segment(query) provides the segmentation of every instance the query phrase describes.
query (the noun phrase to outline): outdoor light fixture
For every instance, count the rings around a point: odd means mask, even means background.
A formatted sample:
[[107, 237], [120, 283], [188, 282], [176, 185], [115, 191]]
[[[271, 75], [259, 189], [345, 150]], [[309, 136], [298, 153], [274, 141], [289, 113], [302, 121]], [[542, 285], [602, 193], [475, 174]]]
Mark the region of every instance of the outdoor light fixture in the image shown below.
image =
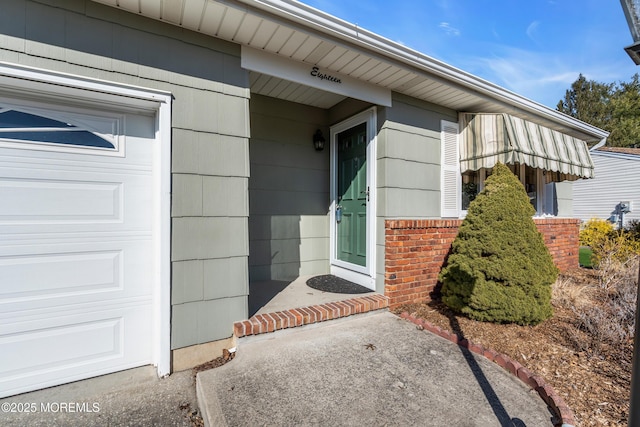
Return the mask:
[[316, 151], [321, 151], [324, 149], [325, 139], [320, 129], [318, 129], [313, 136], [313, 144]]

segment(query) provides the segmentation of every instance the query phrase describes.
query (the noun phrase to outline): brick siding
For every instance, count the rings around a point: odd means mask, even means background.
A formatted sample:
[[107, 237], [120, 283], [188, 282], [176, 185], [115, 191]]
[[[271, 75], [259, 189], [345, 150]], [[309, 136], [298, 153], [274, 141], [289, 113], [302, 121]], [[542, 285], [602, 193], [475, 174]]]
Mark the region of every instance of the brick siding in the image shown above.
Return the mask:
[[[393, 309], [402, 304], [412, 302], [423, 302], [429, 300], [438, 283], [438, 275], [445, 262], [462, 220], [428, 219], [430, 220], [385, 220], [385, 294], [389, 299], [389, 308]], [[556, 265], [560, 271], [566, 271], [578, 267], [578, 249], [579, 219], [542, 218], [534, 220], [538, 229], [542, 234]]]

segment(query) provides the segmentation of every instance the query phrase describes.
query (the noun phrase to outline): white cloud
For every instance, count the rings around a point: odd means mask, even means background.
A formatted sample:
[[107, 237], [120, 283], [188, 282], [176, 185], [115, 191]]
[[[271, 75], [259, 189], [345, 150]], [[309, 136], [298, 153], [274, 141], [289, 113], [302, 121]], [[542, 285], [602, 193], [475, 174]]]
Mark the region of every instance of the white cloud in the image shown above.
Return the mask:
[[593, 79], [597, 81], [610, 82], [617, 79], [628, 80], [628, 76], [620, 76], [621, 64], [612, 62], [596, 62], [587, 64], [572, 56], [553, 53], [535, 52], [504, 46], [494, 46], [493, 55], [484, 57], [477, 57], [458, 58], [457, 66], [485, 79], [523, 96], [541, 103], [554, 109], [559, 100], [564, 97], [565, 92], [578, 77], [580, 73], [589, 79]]
[[460, 36], [461, 32], [457, 28], [453, 27], [447, 22], [441, 22], [439, 25], [440, 28], [443, 29], [448, 36]]
[[526, 35], [531, 39], [535, 41], [535, 36], [534, 38], [537, 29], [540, 24], [540, 22], [538, 21], [534, 21], [529, 24], [529, 25], [526, 30]]

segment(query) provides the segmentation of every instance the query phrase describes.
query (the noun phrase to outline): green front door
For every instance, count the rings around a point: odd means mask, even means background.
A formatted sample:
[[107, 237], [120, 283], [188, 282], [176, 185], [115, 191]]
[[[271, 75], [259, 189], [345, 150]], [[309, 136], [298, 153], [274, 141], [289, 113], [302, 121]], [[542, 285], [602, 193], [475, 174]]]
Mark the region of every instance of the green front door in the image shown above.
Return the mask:
[[337, 258], [342, 261], [366, 267], [367, 247], [367, 219], [366, 215], [368, 198], [367, 173], [367, 145], [366, 122], [337, 134], [337, 187], [336, 228]]

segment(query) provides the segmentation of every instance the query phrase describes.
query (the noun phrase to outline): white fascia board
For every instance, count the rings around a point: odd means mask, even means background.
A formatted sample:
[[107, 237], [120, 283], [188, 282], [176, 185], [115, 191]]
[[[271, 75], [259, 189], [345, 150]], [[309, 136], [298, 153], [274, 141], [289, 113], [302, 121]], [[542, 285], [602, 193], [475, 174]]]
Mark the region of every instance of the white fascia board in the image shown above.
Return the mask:
[[344, 75], [307, 64], [243, 45], [241, 49], [241, 67], [246, 69], [273, 76], [314, 88], [369, 102], [378, 105], [390, 107], [392, 103], [391, 90], [378, 86]]
[[292, 0], [235, 0], [249, 7], [253, 7], [331, 36], [350, 42], [387, 58], [391, 58], [439, 77], [447, 81], [474, 91], [511, 106], [592, 136], [596, 139], [605, 140], [609, 133], [601, 129], [552, 109], [450, 65], [364, 29], [319, 10]]

